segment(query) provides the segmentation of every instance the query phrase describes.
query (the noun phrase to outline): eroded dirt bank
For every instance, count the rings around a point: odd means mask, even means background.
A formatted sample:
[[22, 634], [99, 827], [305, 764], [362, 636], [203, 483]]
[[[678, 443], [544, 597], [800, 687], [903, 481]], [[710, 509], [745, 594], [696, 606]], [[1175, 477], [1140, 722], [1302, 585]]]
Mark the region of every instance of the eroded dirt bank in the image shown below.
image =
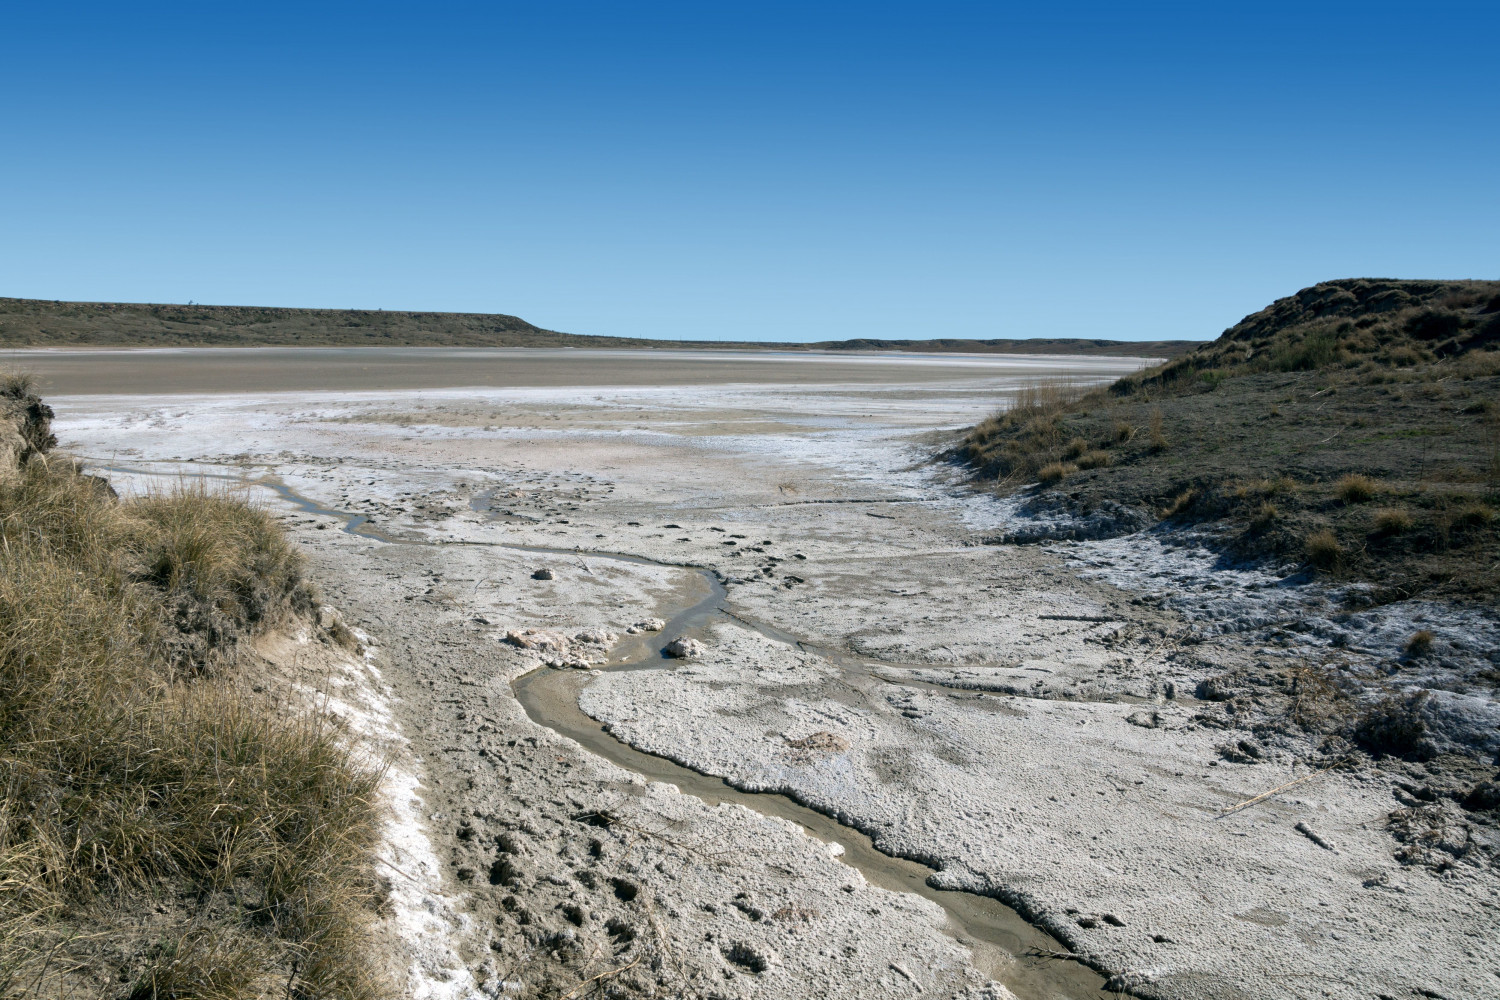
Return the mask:
[[[980, 946], [932, 900], [873, 887], [818, 837], [731, 803], [710, 804], [611, 764], [526, 717], [511, 683], [546, 661], [630, 659], [676, 635], [626, 631], [701, 598], [701, 576], [671, 565], [708, 566], [725, 582], [728, 611], [689, 628], [703, 655], [629, 670], [577, 671], [582, 708], [630, 745], [751, 791], [779, 791], [868, 834], [879, 848], [941, 869], [933, 882], [1006, 900], [1056, 936], [1051, 951], [1076, 953], [1139, 995], [1177, 997], [1491, 995], [1500, 985], [1487, 945], [1500, 930], [1490, 831], [1440, 790], [1484, 775], [1454, 760], [1349, 769], [1299, 733], [1237, 728], [1234, 699], [1199, 700], [1201, 681], [1250, 676], [1257, 664], [1385, 654], [1260, 624], [1209, 628], [1266, 593], [1254, 580], [1193, 575], [1189, 550], [1143, 565], [1136, 549], [982, 546], [1014, 512], [960, 490], [917, 461], [932, 430], [969, 421], [986, 402], [982, 382], [933, 386], [546, 391], [56, 401], [65, 447], [136, 467], [269, 477], [330, 508], [360, 512], [396, 544], [348, 535], [326, 514], [290, 512], [332, 598], [370, 637], [417, 775], [410, 802], [441, 869], [443, 948], [413, 955], [415, 993], [563, 995], [580, 986], [702, 996], [1003, 995], [1086, 995], [1104, 983], [1079, 965]], [[1228, 808], [1306, 774], [1311, 779], [1227, 816]], [[594, 557], [588, 551], [639, 554], [665, 566]], [[503, 546], [587, 550], [566, 556]]]

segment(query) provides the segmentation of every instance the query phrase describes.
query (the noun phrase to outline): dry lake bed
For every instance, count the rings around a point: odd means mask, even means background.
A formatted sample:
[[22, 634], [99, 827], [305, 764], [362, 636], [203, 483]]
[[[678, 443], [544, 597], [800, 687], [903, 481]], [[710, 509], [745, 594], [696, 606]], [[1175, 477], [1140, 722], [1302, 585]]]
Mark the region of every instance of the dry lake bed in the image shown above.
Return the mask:
[[38, 373], [62, 448], [109, 472], [121, 488], [150, 489], [197, 477], [256, 490], [302, 543], [326, 599], [367, 641], [364, 661], [316, 679], [355, 732], [395, 748], [386, 854], [393, 889], [387, 931], [413, 996], [1042, 997], [1479, 997], [1500, 995], [1500, 882], [1491, 866], [1401, 863], [1389, 818], [1404, 805], [1384, 772], [1316, 767], [1292, 734], [1235, 752], [1196, 685], [1243, 662], [1320, 655], [1317, 636], [1272, 634], [1289, 607], [1314, 607], [1320, 595], [1148, 533], [1096, 542], [990, 545], [1027, 516], [934, 457], [950, 439], [1035, 378], [1104, 382], [1141, 366], [1139, 359], [633, 351], [254, 350], [7, 352], [0, 363]]

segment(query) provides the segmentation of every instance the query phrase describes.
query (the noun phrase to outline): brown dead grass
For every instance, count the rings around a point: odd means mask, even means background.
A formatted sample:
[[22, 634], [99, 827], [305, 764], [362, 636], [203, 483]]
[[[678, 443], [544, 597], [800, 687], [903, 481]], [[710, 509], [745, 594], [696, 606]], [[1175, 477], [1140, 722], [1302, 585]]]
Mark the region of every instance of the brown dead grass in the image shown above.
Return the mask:
[[1365, 503], [1374, 497], [1378, 489], [1377, 483], [1369, 477], [1361, 474], [1353, 474], [1342, 477], [1337, 483], [1335, 492], [1338, 498], [1345, 503]]
[[[235, 497], [186, 488], [135, 501], [119, 501], [57, 456], [0, 479], [0, 997], [95, 995], [85, 984], [119, 980], [130, 998], [262, 996], [274, 977], [288, 996], [370, 998], [382, 991], [359, 950], [374, 888], [369, 852], [376, 830], [374, 794], [379, 772], [357, 760], [342, 732], [323, 714], [275, 715], [233, 683], [234, 641], [311, 604], [298, 557], [266, 513]], [[110, 914], [159, 911], [174, 912], [155, 945], [110, 967], [102, 945], [127, 933]]]
[[1344, 558], [1344, 550], [1333, 530], [1325, 528], [1312, 533], [1305, 539], [1305, 550], [1308, 561], [1318, 569], [1329, 570], [1337, 568]]

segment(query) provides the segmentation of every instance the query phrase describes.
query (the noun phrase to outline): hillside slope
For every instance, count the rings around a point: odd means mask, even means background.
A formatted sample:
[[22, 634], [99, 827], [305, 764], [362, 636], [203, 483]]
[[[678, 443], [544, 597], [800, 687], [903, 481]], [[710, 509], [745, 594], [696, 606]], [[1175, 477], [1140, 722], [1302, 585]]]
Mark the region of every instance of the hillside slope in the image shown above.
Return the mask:
[[1268, 558], [1337, 578], [1368, 583], [1371, 601], [1424, 594], [1487, 599], [1500, 591], [1500, 541], [1495, 510], [1500, 491], [1500, 282], [1351, 279], [1321, 283], [1278, 301], [1180, 358], [1081, 396], [1064, 386], [1043, 387], [971, 430], [953, 454], [1008, 492], [1029, 488], [1028, 508], [1071, 514], [1074, 537], [1127, 533], [1164, 519], [1196, 525], [1233, 555]]
[[1197, 345], [1189, 341], [1132, 342], [1086, 339], [965, 340], [961, 339], [895, 340], [862, 339], [808, 343], [677, 341], [569, 334], [540, 328], [518, 317], [500, 314], [281, 308], [161, 304], [68, 302], [0, 297], [0, 347], [110, 347], [329, 346], [658, 348], [873, 351], [1056, 354], [1077, 354], [1172, 358]]
[[282, 627], [345, 648], [356, 641], [325, 607], [318, 615], [300, 554], [267, 512], [238, 497], [188, 486], [127, 499], [53, 447], [52, 412], [24, 378], [0, 374], [0, 775], [0, 995], [12, 1000], [59, 997], [246, 998], [278, 995], [376, 1000], [389, 992], [370, 950], [377, 909], [385, 895], [371, 853], [382, 820], [375, 797], [381, 772], [306, 688], [269, 689], [252, 640]]

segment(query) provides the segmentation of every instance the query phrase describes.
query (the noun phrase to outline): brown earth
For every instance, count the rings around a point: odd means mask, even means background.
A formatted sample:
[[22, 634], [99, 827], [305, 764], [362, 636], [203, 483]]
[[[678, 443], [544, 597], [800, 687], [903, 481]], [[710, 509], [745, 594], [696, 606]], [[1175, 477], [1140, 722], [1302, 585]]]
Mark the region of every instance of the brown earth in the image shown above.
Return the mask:
[[690, 347], [705, 349], [904, 351], [939, 353], [1080, 354], [1143, 357], [1175, 357], [1196, 344], [1188, 341], [1133, 342], [1087, 339], [967, 340], [960, 339], [890, 340], [863, 339], [809, 343], [675, 341], [569, 334], [540, 328], [518, 317], [501, 314], [315, 309], [134, 303], [69, 302], [0, 297], [0, 347], [58, 346], [412, 346], [633, 348]]

